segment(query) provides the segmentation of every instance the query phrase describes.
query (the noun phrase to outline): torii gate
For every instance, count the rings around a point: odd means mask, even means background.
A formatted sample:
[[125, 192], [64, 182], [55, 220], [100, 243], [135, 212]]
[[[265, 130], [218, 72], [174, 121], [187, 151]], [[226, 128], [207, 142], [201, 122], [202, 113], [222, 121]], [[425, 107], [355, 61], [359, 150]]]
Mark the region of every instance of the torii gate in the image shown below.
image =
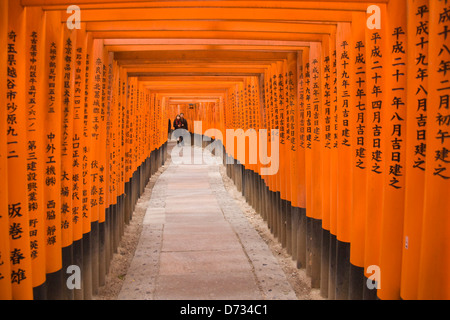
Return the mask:
[[[450, 244], [449, 102], [450, 47], [448, 39], [450, 9], [447, 1], [422, 0], [344, 1], [170, 1], [74, 0], [0, 0], [0, 62], [5, 67], [0, 73], [0, 127], [4, 134], [0, 146], [0, 298], [5, 299], [58, 298], [89, 299], [103, 283], [110, 258], [144, 182], [163, 160], [167, 134], [167, 118], [172, 116], [171, 99], [184, 107], [197, 101], [201, 107], [189, 116], [205, 123], [204, 128], [235, 129], [278, 129], [280, 141], [280, 168], [276, 175], [262, 176], [263, 163], [249, 164], [237, 154], [237, 147], [225, 153], [236, 162], [230, 174], [259, 192], [253, 200], [280, 241], [312, 278], [312, 286], [321, 288], [322, 295], [331, 299], [379, 298], [384, 299], [450, 299]], [[68, 266], [83, 263], [83, 290], [66, 290], [64, 279]], [[80, 29], [68, 29], [67, 24], [73, 13], [66, 10], [74, 4], [81, 10]], [[253, 190], [243, 190], [250, 197]]]

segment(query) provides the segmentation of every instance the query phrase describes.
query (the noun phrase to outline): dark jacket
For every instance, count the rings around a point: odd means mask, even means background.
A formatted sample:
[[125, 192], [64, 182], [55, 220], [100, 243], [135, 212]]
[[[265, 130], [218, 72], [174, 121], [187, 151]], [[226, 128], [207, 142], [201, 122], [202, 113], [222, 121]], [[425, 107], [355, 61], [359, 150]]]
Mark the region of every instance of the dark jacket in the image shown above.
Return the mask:
[[181, 119], [175, 119], [173, 123], [173, 125], [175, 130], [178, 129], [183, 128], [183, 123]]
[[188, 124], [186, 119], [185, 118], [181, 118], [182, 124], [183, 124], [182, 128], [186, 130], [188, 130]]

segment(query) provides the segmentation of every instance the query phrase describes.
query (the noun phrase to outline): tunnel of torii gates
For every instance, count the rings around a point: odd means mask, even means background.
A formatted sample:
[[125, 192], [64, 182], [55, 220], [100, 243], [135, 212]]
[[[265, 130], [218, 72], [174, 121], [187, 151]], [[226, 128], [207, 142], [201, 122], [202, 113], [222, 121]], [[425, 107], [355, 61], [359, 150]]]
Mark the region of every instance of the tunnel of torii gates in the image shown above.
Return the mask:
[[[267, 129], [269, 134], [258, 136], [258, 143], [268, 139], [268, 150], [279, 139], [279, 172], [265, 176], [261, 170], [269, 166], [263, 157], [253, 164], [226, 143], [226, 135], [211, 135], [217, 150], [221, 148], [228, 173], [295, 261], [310, 276], [312, 285], [327, 299], [450, 299], [450, 2], [446, 0], [322, 1], [142, 1], [104, 0], [0, 0], [0, 129], [0, 299], [91, 299], [104, 284], [110, 262], [138, 199], [150, 177], [167, 160], [168, 120], [184, 111], [192, 136], [207, 140], [206, 131], [214, 127], [224, 134], [226, 129]], [[82, 289], [69, 288], [66, 281], [77, 267], [81, 269]], [[194, 121], [202, 121], [201, 132], [194, 132]]]

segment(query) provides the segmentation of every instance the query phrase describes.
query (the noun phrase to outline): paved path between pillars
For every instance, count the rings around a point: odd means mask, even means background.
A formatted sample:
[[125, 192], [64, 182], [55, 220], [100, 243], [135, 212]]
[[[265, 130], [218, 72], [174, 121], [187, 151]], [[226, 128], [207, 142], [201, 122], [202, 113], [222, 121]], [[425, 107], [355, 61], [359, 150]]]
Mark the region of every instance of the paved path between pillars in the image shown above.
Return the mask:
[[267, 245], [248, 221], [233, 198], [226, 192], [219, 170], [220, 163], [217, 158], [196, 147], [191, 149], [196, 156], [204, 155], [203, 165], [171, 163], [155, 184], [144, 219], [142, 233], [133, 259], [118, 297], [119, 300], [292, 300], [297, 299], [280, 266]]

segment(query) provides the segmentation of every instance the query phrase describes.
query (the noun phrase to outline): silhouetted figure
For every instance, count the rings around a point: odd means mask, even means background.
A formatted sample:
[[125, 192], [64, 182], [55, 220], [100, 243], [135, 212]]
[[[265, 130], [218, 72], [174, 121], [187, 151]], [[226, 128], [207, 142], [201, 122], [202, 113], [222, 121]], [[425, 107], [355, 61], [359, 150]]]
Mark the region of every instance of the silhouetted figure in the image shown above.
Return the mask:
[[[177, 114], [176, 118], [173, 123], [174, 130], [181, 129], [183, 129], [183, 123], [179, 114], [178, 116]], [[177, 145], [181, 142], [183, 142], [183, 138], [181, 135], [177, 140]]]

